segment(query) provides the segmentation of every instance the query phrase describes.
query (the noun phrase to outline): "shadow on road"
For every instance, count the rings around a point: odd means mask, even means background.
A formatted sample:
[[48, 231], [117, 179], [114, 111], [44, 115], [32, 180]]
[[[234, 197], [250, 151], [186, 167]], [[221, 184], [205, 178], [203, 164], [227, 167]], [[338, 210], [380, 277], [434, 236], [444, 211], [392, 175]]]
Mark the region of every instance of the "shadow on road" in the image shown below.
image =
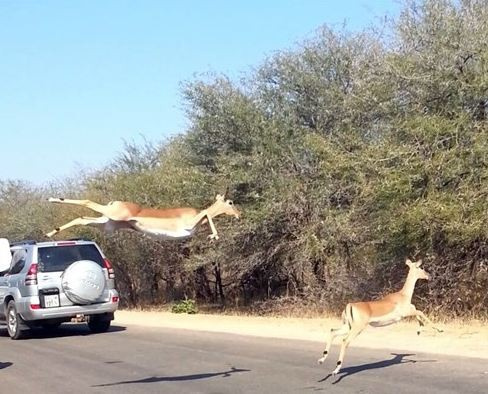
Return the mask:
[[[391, 353], [394, 357], [390, 359], [377, 362], [354, 366], [341, 369], [339, 373], [339, 378], [331, 384], [336, 384], [346, 377], [350, 376], [357, 373], [369, 370], [384, 368], [386, 368], [394, 365], [411, 363], [424, 362], [435, 362], [438, 360], [416, 360], [408, 359], [405, 357], [414, 356], [417, 354], [401, 354]], [[325, 381], [332, 376], [332, 374], [328, 374], [328, 375], [319, 381], [320, 382]]]
[[187, 381], [205, 379], [213, 378], [219, 376], [224, 377], [228, 377], [235, 373], [244, 372], [248, 372], [252, 370], [247, 369], [243, 369], [231, 367], [231, 369], [223, 372], [207, 373], [187, 375], [173, 376], [164, 376], [156, 377], [156, 376], [135, 380], [124, 381], [106, 384], [94, 385], [91, 387], [102, 387], [120, 385], [124, 384], [147, 383], [168, 382]]
[[0, 369], [3, 369], [8, 367], [14, 364], [11, 362], [0, 362]]
[[[77, 336], [98, 335], [91, 332], [85, 323], [65, 323], [60, 326], [61, 327], [45, 329], [41, 328], [36, 328], [30, 329], [27, 333], [25, 340], [34, 339], [47, 339], [51, 338], [72, 337]], [[104, 334], [116, 332], [125, 331], [127, 327], [121, 326], [112, 325], [108, 331]], [[8, 336], [7, 330], [0, 330], [0, 335]]]

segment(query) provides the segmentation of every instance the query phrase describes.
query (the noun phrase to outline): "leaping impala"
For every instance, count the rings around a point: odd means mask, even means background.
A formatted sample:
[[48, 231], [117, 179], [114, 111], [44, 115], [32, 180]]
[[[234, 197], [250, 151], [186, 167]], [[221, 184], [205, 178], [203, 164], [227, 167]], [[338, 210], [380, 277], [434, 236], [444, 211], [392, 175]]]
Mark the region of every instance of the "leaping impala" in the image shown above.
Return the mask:
[[407, 258], [406, 265], [410, 268], [404, 286], [400, 291], [390, 294], [379, 300], [375, 301], [358, 302], [347, 304], [342, 316], [343, 325], [339, 328], [330, 330], [326, 343], [326, 348], [323, 353], [323, 357], [318, 360], [319, 364], [323, 363], [327, 357], [334, 337], [345, 336], [343, 340], [337, 365], [332, 374], [337, 374], [341, 369], [346, 349], [354, 338], [361, 333], [364, 328], [368, 325], [379, 327], [397, 323], [403, 318], [408, 317], [415, 317], [418, 321], [420, 327], [417, 333], [420, 334], [420, 328], [426, 323], [431, 325], [433, 329], [442, 332], [439, 328], [435, 327], [429, 319], [411, 303], [415, 285], [418, 279], [424, 279], [429, 280], [429, 274], [420, 267], [422, 259], [414, 263]]
[[193, 208], [155, 209], [141, 207], [135, 203], [116, 201], [103, 205], [87, 200], [75, 200], [60, 198], [49, 198], [48, 202], [83, 206], [102, 214], [102, 217], [80, 217], [46, 234], [49, 238], [63, 230], [76, 225], [87, 225], [96, 227], [104, 231], [110, 232], [120, 229], [127, 228], [142, 232], [149, 235], [164, 239], [183, 239], [191, 236], [199, 224], [208, 222], [213, 233], [209, 235], [209, 239], [219, 239], [218, 234], [212, 219], [219, 215], [224, 214], [240, 218], [240, 213], [231, 200], [226, 200], [223, 195], [217, 195], [214, 203], [206, 209], [199, 211]]

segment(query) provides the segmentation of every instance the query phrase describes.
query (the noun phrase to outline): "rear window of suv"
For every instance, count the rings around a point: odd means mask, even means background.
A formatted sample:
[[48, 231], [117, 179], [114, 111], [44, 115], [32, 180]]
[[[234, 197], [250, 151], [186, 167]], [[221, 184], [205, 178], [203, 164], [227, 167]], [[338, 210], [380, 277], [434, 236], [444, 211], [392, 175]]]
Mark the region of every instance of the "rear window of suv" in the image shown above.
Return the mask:
[[90, 260], [95, 262], [104, 268], [104, 263], [103, 258], [96, 246], [92, 244], [88, 244], [84, 245], [76, 245], [49, 247], [39, 247], [38, 252], [38, 272], [51, 272], [64, 271], [68, 266], [77, 261], [82, 260]]

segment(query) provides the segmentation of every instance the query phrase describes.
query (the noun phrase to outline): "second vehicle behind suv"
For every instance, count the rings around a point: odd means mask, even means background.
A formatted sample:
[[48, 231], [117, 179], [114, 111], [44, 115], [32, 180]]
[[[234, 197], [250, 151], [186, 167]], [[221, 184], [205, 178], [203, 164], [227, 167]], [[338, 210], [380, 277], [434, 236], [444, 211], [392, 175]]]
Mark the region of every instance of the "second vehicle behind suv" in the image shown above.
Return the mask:
[[[11, 259], [9, 268], [6, 272], [0, 273], [0, 324], [6, 323], [9, 335], [13, 339], [20, 339], [27, 329], [38, 326], [51, 329], [74, 319], [85, 320], [92, 332], [103, 332], [108, 330], [119, 302], [119, 295], [115, 288], [115, 277], [113, 267], [95, 242], [82, 240], [46, 242], [24, 241], [9, 245]], [[0, 243], [0, 248], [5, 247], [5, 243]], [[0, 256], [8, 254], [3, 251]]]

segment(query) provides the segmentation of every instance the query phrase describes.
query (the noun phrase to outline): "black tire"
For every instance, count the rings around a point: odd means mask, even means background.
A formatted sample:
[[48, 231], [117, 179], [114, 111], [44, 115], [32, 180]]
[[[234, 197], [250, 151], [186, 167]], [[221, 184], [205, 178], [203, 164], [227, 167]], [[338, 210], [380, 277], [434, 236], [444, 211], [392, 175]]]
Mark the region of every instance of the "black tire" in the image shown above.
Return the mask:
[[95, 316], [90, 316], [87, 322], [89, 329], [94, 333], [101, 333], [105, 332], [109, 329], [111, 324], [111, 320], [102, 320], [99, 318]]
[[7, 322], [7, 330], [10, 337], [13, 340], [22, 339], [25, 335], [25, 331], [20, 327], [23, 322], [22, 318], [18, 314], [16, 309], [15, 302], [12, 300], [8, 303], [6, 316]]

